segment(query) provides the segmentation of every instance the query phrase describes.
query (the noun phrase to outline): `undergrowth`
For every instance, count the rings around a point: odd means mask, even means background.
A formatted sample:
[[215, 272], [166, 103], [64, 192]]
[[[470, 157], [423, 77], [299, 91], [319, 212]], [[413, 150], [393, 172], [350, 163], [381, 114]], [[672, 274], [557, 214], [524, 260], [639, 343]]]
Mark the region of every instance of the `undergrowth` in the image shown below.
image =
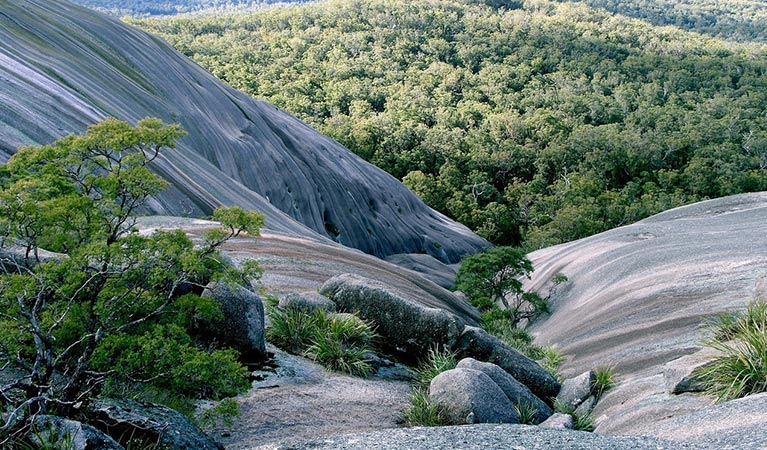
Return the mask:
[[414, 388], [410, 396], [410, 406], [405, 413], [405, 421], [408, 426], [439, 426], [448, 424], [444, 411], [430, 401], [428, 393], [430, 382], [441, 373], [455, 368], [457, 364], [456, 354], [448, 350], [440, 350], [436, 348], [431, 348], [428, 353], [427, 358], [421, 363], [416, 371], [417, 377]]
[[267, 339], [282, 349], [292, 353], [307, 356], [331, 370], [361, 376], [372, 375], [373, 368], [365, 355], [371, 352], [372, 342], [376, 336], [372, 326], [354, 314], [331, 314], [319, 308], [310, 313], [298, 308], [269, 308], [269, 315], [271, 326], [267, 331]]
[[739, 314], [728, 314], [711, 323], [713, 337], [706, 341], [706, 344], [722, 353], [712, 364], [699, 369], [695, 373], [705, 384], [707, 393], [715, 397], [720, 402], [738, 398], [753, 394], [767, 391], [767, 303], [763, 300], [755, 300], [750, 303], [746, 311]]

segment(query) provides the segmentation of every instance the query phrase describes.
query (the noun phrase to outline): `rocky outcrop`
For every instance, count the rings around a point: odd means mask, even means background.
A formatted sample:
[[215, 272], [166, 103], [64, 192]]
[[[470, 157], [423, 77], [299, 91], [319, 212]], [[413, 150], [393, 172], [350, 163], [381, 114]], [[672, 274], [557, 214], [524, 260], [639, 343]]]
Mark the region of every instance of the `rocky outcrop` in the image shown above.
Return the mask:
[[380, 256], [428, 251], [444, 262], [457, 263], [463, 255], [487, 246], [487, 242], [429, 207], [397, 180], [275, 106], [251, 98], [221, 82], [160, 39], [113, 19], [62, 0], [20, 0], [3, 4], [0, 23], [0, 162], [4, 162], [21, 145], [46, 144], [69, 133], [82, 133], [87, 126], [109, 116], [133, 122], [150, 115], [181, 124], [188, 133], [173, 150], [166, 151], [151, 167], [174, 185], [149, 203], [150, 212], [186, 216], [206, 216], [218, 205], [237, 205], [267, 214], [266, 228], [295, 235], [328, 239]]
[[227, 284], [214, 282], [209, 284], [203, 292], [202, 296], [212, 298], [221, 306], [222, 320], [204, 321], [199, 325], [205, 337], [212, 337], [239, 350], [244, 354], [258, 358], [266, 356], [264, 317], [264, 309], [262, 301], [258, 295], [242, 286], [231, 286]]
[[682, 443], [648, 437], [611, 436], [568, 430], [560, 430], [509, 424], [477, 424], [473, 425], [438, 427], [401, 428], [361, 434], [351, 434], [300, 441], [291, 440], [280, 444], [269, 444], [252, 450], [287, 450], [298, 449], [333, 450], [366, 450], [374, 448], [380, 450], [449, 450], [459, 448], [463, 450], [505, 450], [514, 449], [563, 450], [713, 450], [717, 448]]
[[529, 255], [536, 269], [525, 288], [538, 289], [559, 272], [568, 276], [569, 282], [551, 298], [552, 316], [532, 326], [532, 330], [540, 344], [555, 344], [566, 357], [560, 372], [564, 377], [571, 377], [599, 366], [614, 366], [622, 381], [599, 401], [594, 411], [598, 433], [653, 434], [657, 423], [665, 418], [688, 414], [710, 404], [711, 399], [692, 395], [673, 395], [668, 392], [669, 375], [667, 363], [702, 350], [701, 340], [706, 337], [705, 321], [721, 313], [742, 310], [760, 290], [760, 281], [767, 272], [764, 250], [767, 246], [767, 193], [753, 193], [718, 199], [674, 209], [636, 223], [581, 240], [537, 251]]
[[556, 399], [568, 408], [575, 409], [591, 396], [596, 379], [596, 374], [592, 371], [587, 371], [575, 377], [567, 379], [562, 383], [562, 387], [557, 395]]
[[534, 361], [509, 346], [499, 339], [480, 328], [466, 326], [455, 348], [461, 357], [470, 357], [481, 361], [490, 362], [500, 367], [526, 386], [539, 398], [546, 399], [556, 396], [561, 386], [553, 376]]
[[308, 292], [296, 293], [290, 293], [280, 298], [278, 305], [281, 309], [295, 308], [310, 312], [316, 309], [321, 309], [327, 312], [335, 312], [336, 308], [332, 300], [321, 294], [315, 291], [306, 291]]
[[556, 413], [552, 415], [542, 423], [538, 426], [545, 428], [558, 429], [562, 430], [567, 429], [573, 429], [575, 424], [573, 416], [569, 414]]
[[456, 316], [442, 309], [430, 308], [411, 300], [395, 289], [373, 280], [351, 274], [343, 274], [327, 280], [319, 292], [331, 299], [340, 311], [359, 313], [360, 318], [374, 323], [376, 332], [382, 337], [381, 343], [391, 351], [407, 359], [418, 359], [426, 355], [428, 350], [435, 347], [450, 348], [455, 344], [464, 326], [463, 322]]
[[457, 368], [440, 373], [431, 381], [429, 389], [429, 397], [432, 402], [444, 411], [448, 424], [455, 425], [478, 423], [519, 423], [519, 417], [512, 403], [498, 385], [484, 372], [477, 370], [465, 368]]
[[671, 394], [680, 394], [690, 392], [702, 392], [706, 388], [705, 384], [695, 372], [697, 370], [705, 367], [711, 364], [720, 353], [712, 348], [704, 348], [698, 352], [678, 358], [669, 362], [663, 366], [663, 375], [666, 389]]
[[86, 414], [88, 423], [120, 441], [129, 439], [156, 445], [163, 448], [182, 450], [222, 450], [223, 448], [207, 436], [184, 415], [172, 409], [159, 405], [123, 400], [115, 400], [103, 399], [93, 403]]
[[533, 424], [538, 424], [543, 422], [549, 418], [553, 413], [550, 407], [537, 397], [524, 385], [512, 377], [512, 376], [495, 364], [478, 361], [472, 358], [465, 358], [457, 363], [457, 368], [463, 368], [481, 371], [490, 377], [501, 389], [510, 401], [515, 407], [525, 405], [534, 409], [535, 413], [533, 419]]
[[40, 449], [51, 448], [65, 448], [69, 450], [124, 450], [124, 448], [108, 435], [89, 425], [55, 416], [39, 416], [34, 422], [34, 428], [36, 432], [30, 433], [29, 440]]

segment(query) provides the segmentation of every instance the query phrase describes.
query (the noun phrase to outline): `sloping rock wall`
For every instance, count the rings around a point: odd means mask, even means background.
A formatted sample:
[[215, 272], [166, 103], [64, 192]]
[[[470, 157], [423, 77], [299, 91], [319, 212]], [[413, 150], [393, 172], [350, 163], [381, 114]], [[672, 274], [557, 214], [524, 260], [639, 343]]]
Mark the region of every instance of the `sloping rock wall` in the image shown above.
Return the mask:
[[3, 3], [0, 26], [0, 162], [6, 160], [19, 146], [47, 143], [66, 134], [83, 132], [87, 126], [110, 115], [131, 122], [154, 115], [168, 122], [179, 122], [188, 133], [174, 150], [168, 151], [154, 163], [154, 169], [175, 185], [152, 203], [150, 212], [199, 217], [210, 213], [215, 206], [235, 204], [267, 213], [269, 229], [303, 235], [316, 234], [380, 257], [400, 253], [419, 253], [437, 246], [445, 251], [439, 255], [445, 262], [457, 262], [463, 254], [486, 247], [487, 243], [464, 227], [432, 210], [394, 178], [357, 157], [341, 145], [270, 104], [254, 100], [219, 81], [158, 38], [113, 19], [62, 0], [21, 0]]

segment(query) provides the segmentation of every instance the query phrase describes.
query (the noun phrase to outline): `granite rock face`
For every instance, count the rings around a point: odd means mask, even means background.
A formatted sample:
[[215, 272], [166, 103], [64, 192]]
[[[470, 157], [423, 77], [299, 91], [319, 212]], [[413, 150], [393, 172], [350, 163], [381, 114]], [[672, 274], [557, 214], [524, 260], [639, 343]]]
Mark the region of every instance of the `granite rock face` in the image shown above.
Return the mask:
[[672, 360], [689, 367], [691, 362], [679, 358], [698, 353], [707, 334], [705, 322], [718, 314], [745, 309], [750, 300], [762, 293], [767, 272], [767, 193], [752, 193], [712, 200], [670, 210], [639, 222], [584, 239], [533, 252], [529, 256], [535, 267], [528, 289], [538, 289], [558, 273], [564, 273], [570, 281], [551, 298], [552, 315], [532, 327], [539, 344], [555, 344], [566, 357], [560, 372], [566, 378], [603, 366], [613, 366], [620, 383], [600, 399], [593, 412], [599, 433], [653, 434], [658, 422], [665, 418], [682, 416], [710, 405], [712, 399], [695, 395], [676, 395], [669, 393]]
[[321, 309], [327, 312], [335, 312], [335, 304], [325, 296], [314, 291], [306, 291], [308, 292], [294, 293], [290, 293], [280, 298], [278, 306], [282, 309], [295, 308], [310, 312], [316, 309]]
[[32, 434], [31, 441], [40, 448], [50, 448], [49, 446], [58, 444], [63, 446], [64, 441], [69, 444], [66, 448], [70, 450], [123, 450], [125, 449], [112, 438], [101, 431], [89, 425], [76, 421], [54, 416], [39, 416], [34, 423], [34, 427], [42, 432]]
[[481, 371], [467, 368], [457, 368], [440, 373], [432, 380], [429, 389], [429, 397], [433, 403], [444, 409], [450, 425], [457, 425], [479, 423], [519, 423], [519, 417], [512, 403], [497, 384], [485, 373]]
[[150, 203], [150, 212], [195, 217], [209, 214], [216, 206], [234, 204], [266, 213], [268, 229], [332, 240], [380, 257], [393, 254], [430, 252], [444, 262], [457, 263], [461, 256], [489, 245], [466, 228], [432, 210], [393, 177], [362, 160], [335, 141], [324, 136], [275, 106], [253, 99], [225, 85], [157, 37], [138, 30], [115, 19], [62, 0], [22, 0], [4, 3], [0, 22], [0, 162], [4, 162], [19, 146], [44, 144], [70, 133], [81, 133], [89, 125], [110, 116], [134, 123], [147, 115], [182, 124], [188, 135], [155, 162], [152, 168], [174, 185]]

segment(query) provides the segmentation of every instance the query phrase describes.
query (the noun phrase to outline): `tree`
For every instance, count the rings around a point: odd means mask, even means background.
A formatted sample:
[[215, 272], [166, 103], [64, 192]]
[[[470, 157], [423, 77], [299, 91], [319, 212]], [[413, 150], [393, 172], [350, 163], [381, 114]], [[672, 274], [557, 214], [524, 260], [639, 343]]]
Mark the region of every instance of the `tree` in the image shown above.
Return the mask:
[[[522, 249], [511, 247], [495, 247], [486, 252], [469, 256], [464, 259], [456, 277], [456, 288], [464, 292], [473, 304], [483, 312], [491, 310], [499, 301], [503, 304], [509, 315], [511, 325], [517, 327], [522, 320], [532, 320], [545, 313], [549, 312], [548, 296], [543, 297], [536, 293], [524, 291], [520, 278], [529, 277], [533, 270], [533, 266]], [[558, 284], [566, 280], [563, 275], [558, 275], [554, 282]]]
[[216, 249], [228, 239], [244, 232], [257, 236], [264, 216], [237, 208], [218, 209], [213, 215], [225, 228], [209, 232], [201, 245], [196, 245], [180, 230], [139, 234], [134, 226], [137, 214], [150, 196], [156, 195], [168, 184], [149, 170], [149, 164], [184, 134], [180, 127], [148, 117], [134, 127], [113, 118], [89, 127], [85, 135], [70, 135], [45, 146], [21, 148], [0, 171], [0, 341], [0, 368], [13, 379], [0, 387], [0, 404], [6, 413], [0, 426], [0, 444], [8, 441], [27, 431], [37, 415], [50, 413], [74, 418], [106, 388], [117, 393], [119, 385], [136, 384], [167, 392], [171, 397], [216, 398], [233, 395], [248, 387], [247, 372], [232, 349], [202, 347], [193, 334], [190, 317], [221, 314], [213, 300], [198, 296], [210, 280], [244, 281], [257, 274], [252, 265], [241, 271], [225, 264]]

